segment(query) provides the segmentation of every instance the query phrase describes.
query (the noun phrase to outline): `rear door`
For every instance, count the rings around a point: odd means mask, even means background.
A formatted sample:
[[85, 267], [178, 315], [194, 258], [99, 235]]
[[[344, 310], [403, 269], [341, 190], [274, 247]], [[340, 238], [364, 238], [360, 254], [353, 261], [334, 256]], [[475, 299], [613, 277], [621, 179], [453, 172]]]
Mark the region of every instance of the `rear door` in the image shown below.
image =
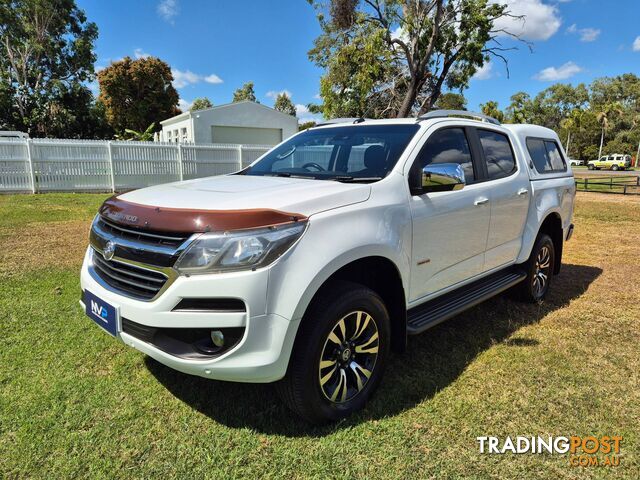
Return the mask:
[[485, 185], [488, 189], [491, 207], [489, 228], [484, 266], [484, 271], [489, 271], [514, 262], [519, 254], [522, 244], [523, 233], [529, 207], [530, 187], [528, 172], [521, 168], [515, 157], [515, 152], [508, 134], [503, 131], [487, 127], [474, 129], [481, 154], [481, 162]]
[[461, 190], [428, 193], [412, 196], [410, 202], [413, 224], [412, 267], [411, 271], [410, 300], [416, 300], [469, 279], [482, 272], [490, 217], [489, 193], [487, 185], [478, 181], [480, 174], [476, 150], [469, 140], [470, 127], [443, 127], [430, 134], [415, 160], [422, 168], [428, 164], [445, 163], [459, 163], [465, 172], [466, 184]]

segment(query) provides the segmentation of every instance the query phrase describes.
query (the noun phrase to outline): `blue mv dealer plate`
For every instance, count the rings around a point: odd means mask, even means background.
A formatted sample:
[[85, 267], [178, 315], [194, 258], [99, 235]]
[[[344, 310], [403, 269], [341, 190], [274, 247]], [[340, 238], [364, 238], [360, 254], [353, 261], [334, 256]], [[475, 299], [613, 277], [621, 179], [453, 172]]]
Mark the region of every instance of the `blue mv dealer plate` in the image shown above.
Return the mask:
[[119, 315], [118, 309], [112, 305], [96, 296], [90, 292], [85, 290], [84, 295], [85, 312], [92, 320], [109, 333], [114, 336], [116, 336], [118, 331]]

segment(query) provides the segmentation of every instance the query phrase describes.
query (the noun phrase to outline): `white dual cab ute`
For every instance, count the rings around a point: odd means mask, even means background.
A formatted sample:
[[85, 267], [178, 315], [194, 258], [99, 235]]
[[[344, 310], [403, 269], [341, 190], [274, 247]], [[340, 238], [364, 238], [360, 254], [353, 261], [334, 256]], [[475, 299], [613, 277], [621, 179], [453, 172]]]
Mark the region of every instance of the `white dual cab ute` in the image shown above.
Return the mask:
[[246, 382], [275, 382], [286, 404], [313, 424], [335, 420], [361, 409], [380, 382], [391, 350], [403, 351], [409, 335], [417, 334], [509, 288], [523, 301], [541, 302], [560, 268], [564, 241], [571, 237], [575, 184], [558, 137], [552, 130], [532, 125], [503, 125], [483, 115], [457, 111], [435, 111], [418, 118], [385, 120], [339, 119], [296, 134], [238, 173], [150, 187], [115, 196], [104, 203], [93, 223], [81, 275], [82, 303], [88, 316], [125, 343], [179, 371], [212, 379]]

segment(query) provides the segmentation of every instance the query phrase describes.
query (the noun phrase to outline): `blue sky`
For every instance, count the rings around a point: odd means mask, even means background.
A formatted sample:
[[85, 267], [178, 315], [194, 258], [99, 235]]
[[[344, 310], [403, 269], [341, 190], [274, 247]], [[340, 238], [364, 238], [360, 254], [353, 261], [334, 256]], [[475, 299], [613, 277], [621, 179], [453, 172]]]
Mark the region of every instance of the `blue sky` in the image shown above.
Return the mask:
[[[267, 105], [273, 105], [275, 92], [286, 91], [290, 93], [302, 120], [312, 118], [303, 105], [316, 101], [321, 71], [308, 60], [307, 53], [320, 30], [313, 10], [305, 0], [109, 0], [76, 0], [89, 19], [97, 23], [99, 30], [96, 67], [101, 68], [125, 56], [155, 55], [171, 65], [183, 108], [197, 97], [208, 96], [216, 105], [229, 102], [235, 89], [246, 81], [254, 81], [258, 100]], [[503, 0], [514, 14], [526, 15], [527, 21], [505, 25], [533, 43], [533, 53], [524, 45], [504, 39], [505, 44], [517, 46], [518, 50], [507, 52], [510, 73], [509, 78], [501, 61], [492, 61], [471, 82], [470, 88], [464, 92], [471, 110], [487, 100], [497, 100], [501, 108], [506, 107], [510, 95], [521, 90], [534, 94], [555, 82], [588, 83], [596, 77], [632, 72], [640, 75], [640, 0]]]

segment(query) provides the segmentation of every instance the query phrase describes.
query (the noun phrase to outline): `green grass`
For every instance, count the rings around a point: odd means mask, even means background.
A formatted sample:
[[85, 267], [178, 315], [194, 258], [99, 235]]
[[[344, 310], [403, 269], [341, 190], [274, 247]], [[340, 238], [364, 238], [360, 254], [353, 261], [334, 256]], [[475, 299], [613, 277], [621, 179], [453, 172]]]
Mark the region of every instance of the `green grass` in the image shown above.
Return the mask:
[[57, 222], [92, 218], [101, 204], [111, 194], [87, 194], [65, 193], [55, 193], [53, 194], [21, 195], [0, 195], [0, 228], [23, 226], [30, 223], [41, 222]]
[[[307, 427], [281, 405], [271, 386], [224, 383], [186, 376], [170, 370], [109, 337], [84, 316], [78, 305], [80, 253], [69, 265], [36, 260], [49, 241], [36, 235], [23, 239], [31, 245], [33, 257], [18, 274], [0, 277], [0, 478], [231, 478], [608, 478], [638, 478], [640, 399], [640, 309], [637, 296], [639, 246], [629, 239], [640, 238], [640, 201], [626, 197], [580, 194], [578, 200], [575, 237], [566, 246], [565, 266], [544, 306], [522, 305], [500, 296], [411, 340], [407, 353], [394, 356], [381, 387], [365, 411], [338, 424], [320, 428]], [[567, 455], [479, 455], [476, 435], [539, 435], [623, 435], [622, 464], [616, 468], [570, 467]], [[104, 195], [0, 196], [0, 242], [8, 242], [25, 228], [45, 228], [49, 221], [63, 225], [88, 224]], [[62, 242], [86, 243], [85, 233], [78, 227], [78, 235], [56, 239]], [[616, 244], [616, 251], [588, 246]]]

